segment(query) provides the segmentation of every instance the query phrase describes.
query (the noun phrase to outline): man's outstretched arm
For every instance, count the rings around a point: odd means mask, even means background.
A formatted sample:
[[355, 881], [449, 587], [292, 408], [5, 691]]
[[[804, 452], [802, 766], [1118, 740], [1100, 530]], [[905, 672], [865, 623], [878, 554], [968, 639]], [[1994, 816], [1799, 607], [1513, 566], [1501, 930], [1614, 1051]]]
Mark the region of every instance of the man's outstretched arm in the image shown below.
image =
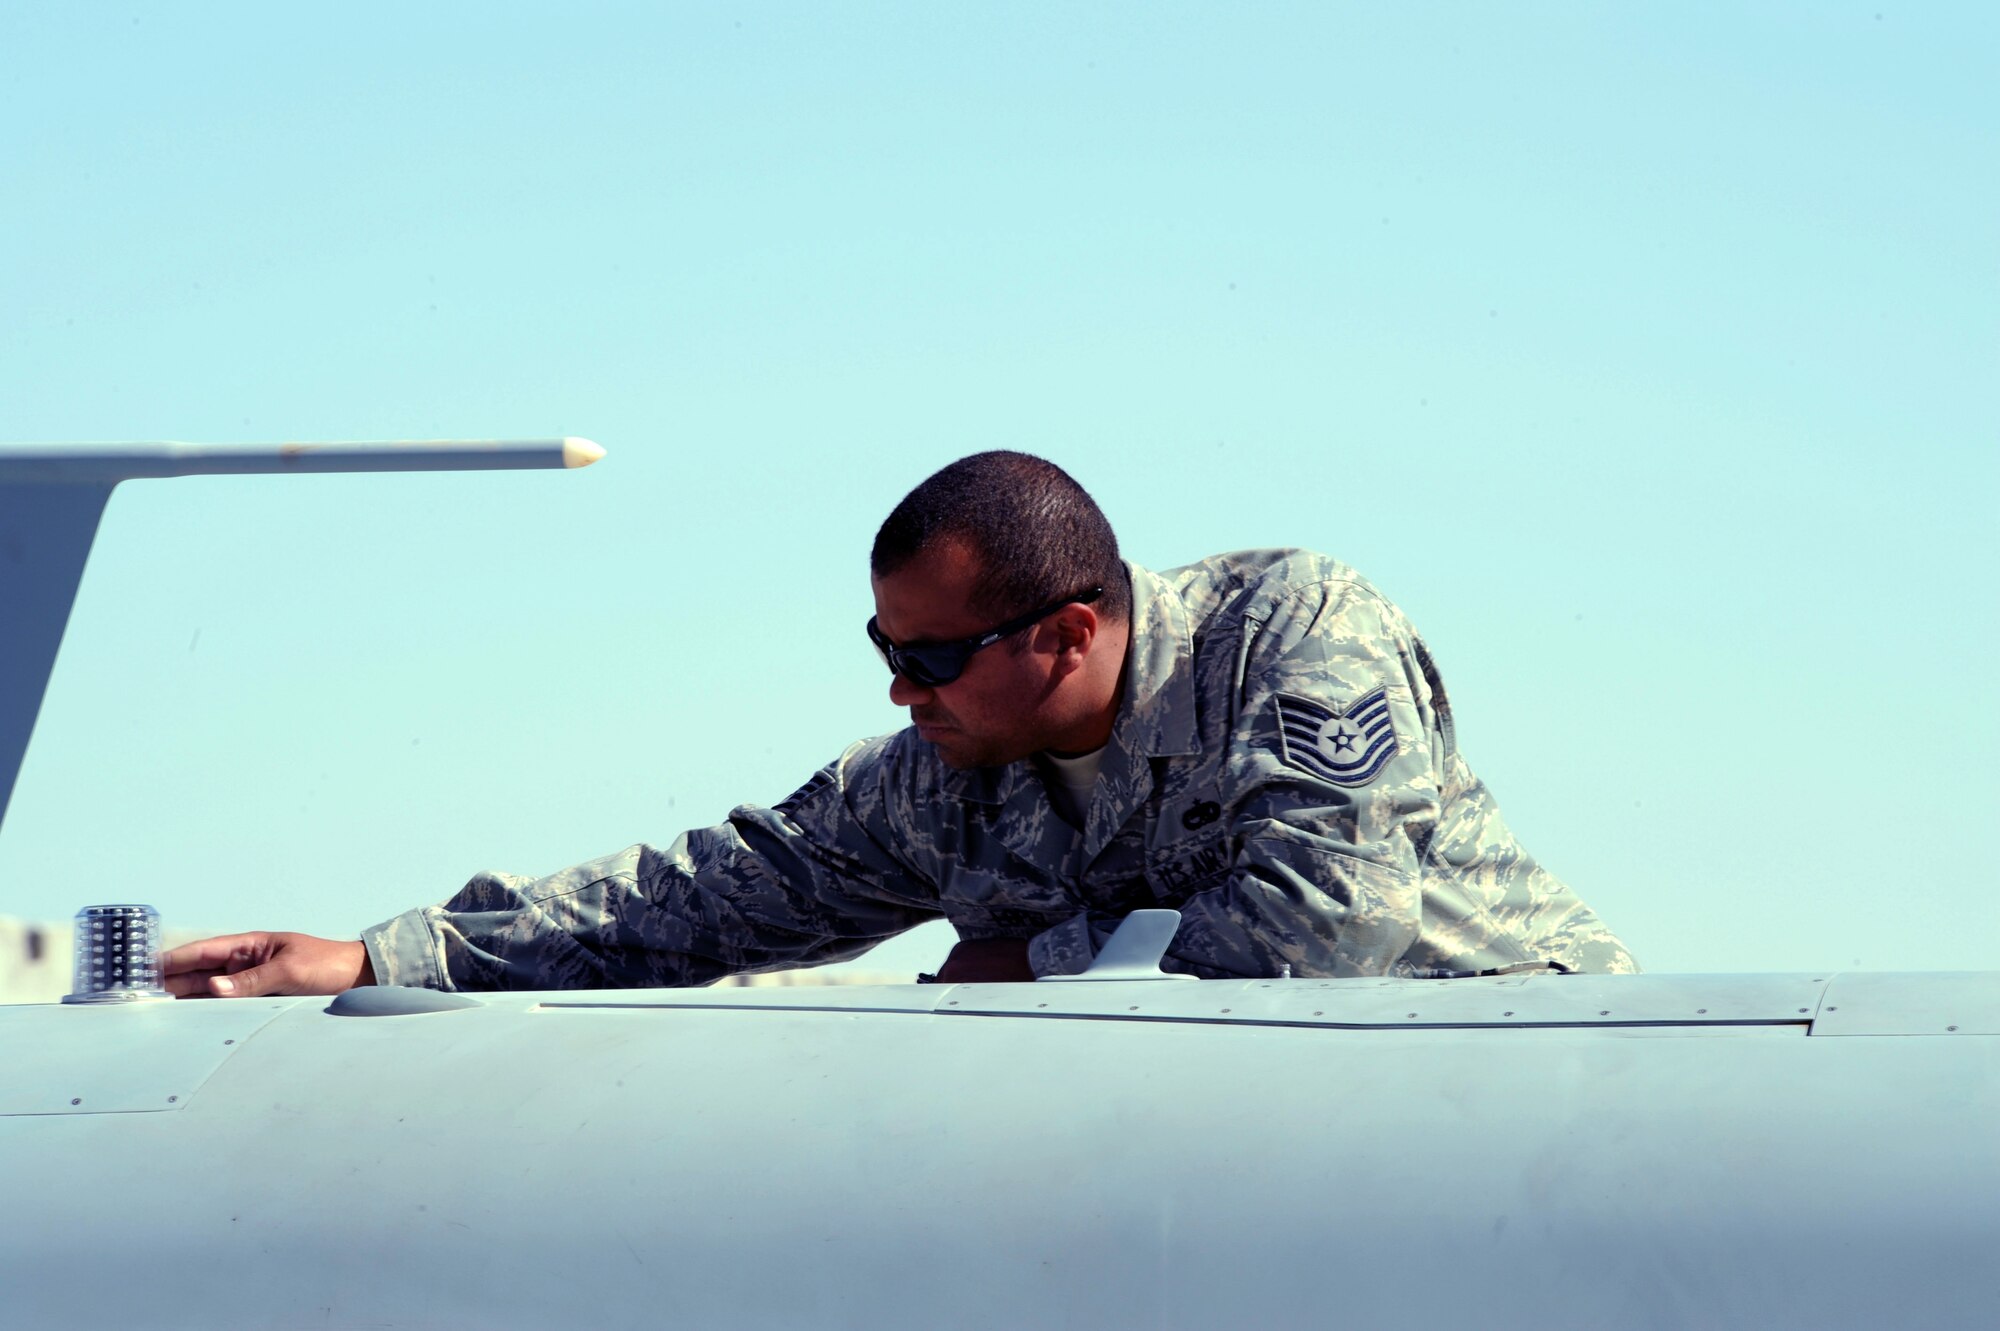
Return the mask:
[[166, 987], [177, 997], [254, 997], [270, 995], [331, 994], [376, 982], [372, 966], [363, 942], [335, 940], [288, 932], [252, 932], [212, 938], [170, 950], [162, 959]]
[[699, 985], [730, 973], [817, 964], [842, 959], [938, 914], [935, 888], [910, 872], [886, 849], [879, 764], [883, 740], [858, 744], [773, 809], [740, 806], [721, 826], [689, 832], [666, 850], [642, 845], [538, 879], [479, 873], [445, 904], [407, 912], [365, 931], [360, 943], [293, 934], [236, 934], [177, 949], [172, 955], [169, 988], [183, 996], [337, 992], [358, 984], [406, 985], [471, 991]]

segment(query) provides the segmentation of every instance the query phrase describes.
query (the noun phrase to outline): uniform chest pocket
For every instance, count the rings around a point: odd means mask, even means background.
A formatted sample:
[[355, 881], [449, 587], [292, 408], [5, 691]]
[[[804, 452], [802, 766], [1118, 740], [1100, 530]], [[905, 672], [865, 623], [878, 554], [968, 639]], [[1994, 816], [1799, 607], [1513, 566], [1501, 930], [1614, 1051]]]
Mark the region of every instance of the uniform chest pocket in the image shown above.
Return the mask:
[[1224, 829], [1217, 827], [1196, 836], [1184, 837], [1152, 852], [1148, 859], [1146, 878], [1156, 898], [1166, 904], [1176, 903], [1216, 884], [1227, 876], [1233, 861], [1230, 839]]

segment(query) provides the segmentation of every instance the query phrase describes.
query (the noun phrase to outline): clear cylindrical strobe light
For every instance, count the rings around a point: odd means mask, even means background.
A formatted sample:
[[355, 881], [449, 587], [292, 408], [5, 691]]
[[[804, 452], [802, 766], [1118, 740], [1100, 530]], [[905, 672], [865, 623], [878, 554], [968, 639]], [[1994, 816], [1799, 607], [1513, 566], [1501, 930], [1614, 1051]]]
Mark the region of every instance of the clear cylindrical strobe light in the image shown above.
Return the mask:
[[133, 904], [87, 906], [75, 916], [73, 991], [61, 1001], [65, 1003], [109, 1003], [171, 998], [162, 984], [160, 952], [161, 932], [158, 912], [150, 906]]

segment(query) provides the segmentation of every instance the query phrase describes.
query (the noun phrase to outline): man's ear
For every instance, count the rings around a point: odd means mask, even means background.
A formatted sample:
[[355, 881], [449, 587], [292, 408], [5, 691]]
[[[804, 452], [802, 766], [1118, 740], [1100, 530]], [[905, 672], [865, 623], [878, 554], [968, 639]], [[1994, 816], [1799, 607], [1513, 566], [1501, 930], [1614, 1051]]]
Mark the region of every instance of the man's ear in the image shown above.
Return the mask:
[[1080, 603], [1070, 603], [1044, 623], [1056, 636], [1056, 650], [1060, 653], [1075, 651], [1079, 654], [1087, 652], [1094, 643], [1101, 624], [1100, 618], [1091, 606]]

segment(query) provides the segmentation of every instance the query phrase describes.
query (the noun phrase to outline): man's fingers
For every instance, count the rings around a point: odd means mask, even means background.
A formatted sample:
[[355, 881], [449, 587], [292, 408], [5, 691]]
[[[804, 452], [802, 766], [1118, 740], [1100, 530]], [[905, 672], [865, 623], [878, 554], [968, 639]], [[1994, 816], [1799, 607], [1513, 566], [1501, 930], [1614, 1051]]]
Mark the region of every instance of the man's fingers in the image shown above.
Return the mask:
[[272, 962], [231, 974], [211, 976], [208, 981], [208, 994], [217, 997], [257, 997], [269, 993], [289, 993], [280, 963]]
[[248, 963], [268, 946], [268, 935], [264, 933], [246, 933], [220, 936], [177, 947], [163, 954], [162, 961], [164, 975], [173, 976], [194, 971], [218, 972]]
[[165, 986], [175, 998], [252, 997], [273, 992], [286, 992], [281, 987], [285, 981], [277, 974], [279, 969], [274, 963], [233, 974], [216, 971], [195, 972], [167, 978]]
[[174, 948], [162, 956], [163, 982], [168, 991], [178, 998], [234, 996], [240, 992], [229, 979], [232, 973], [245, 971], [267, 960], [273, 950], [273, 936], [267, 933], [258, 932], [219, 936]]
[[175, 949], [162, 960], [168, 989], [178, 997], [252, 997], [274, 995], [337, 993], [355, 985], [375, 982], [364, 945], [358, 941], [329, 940], [296, 933], [248, 933], [216, 937]]
[[209, 971], [189, 972], [165, 977], [164, 986], [175, 998], [211, 997], [210, 982], [220, 972]]

